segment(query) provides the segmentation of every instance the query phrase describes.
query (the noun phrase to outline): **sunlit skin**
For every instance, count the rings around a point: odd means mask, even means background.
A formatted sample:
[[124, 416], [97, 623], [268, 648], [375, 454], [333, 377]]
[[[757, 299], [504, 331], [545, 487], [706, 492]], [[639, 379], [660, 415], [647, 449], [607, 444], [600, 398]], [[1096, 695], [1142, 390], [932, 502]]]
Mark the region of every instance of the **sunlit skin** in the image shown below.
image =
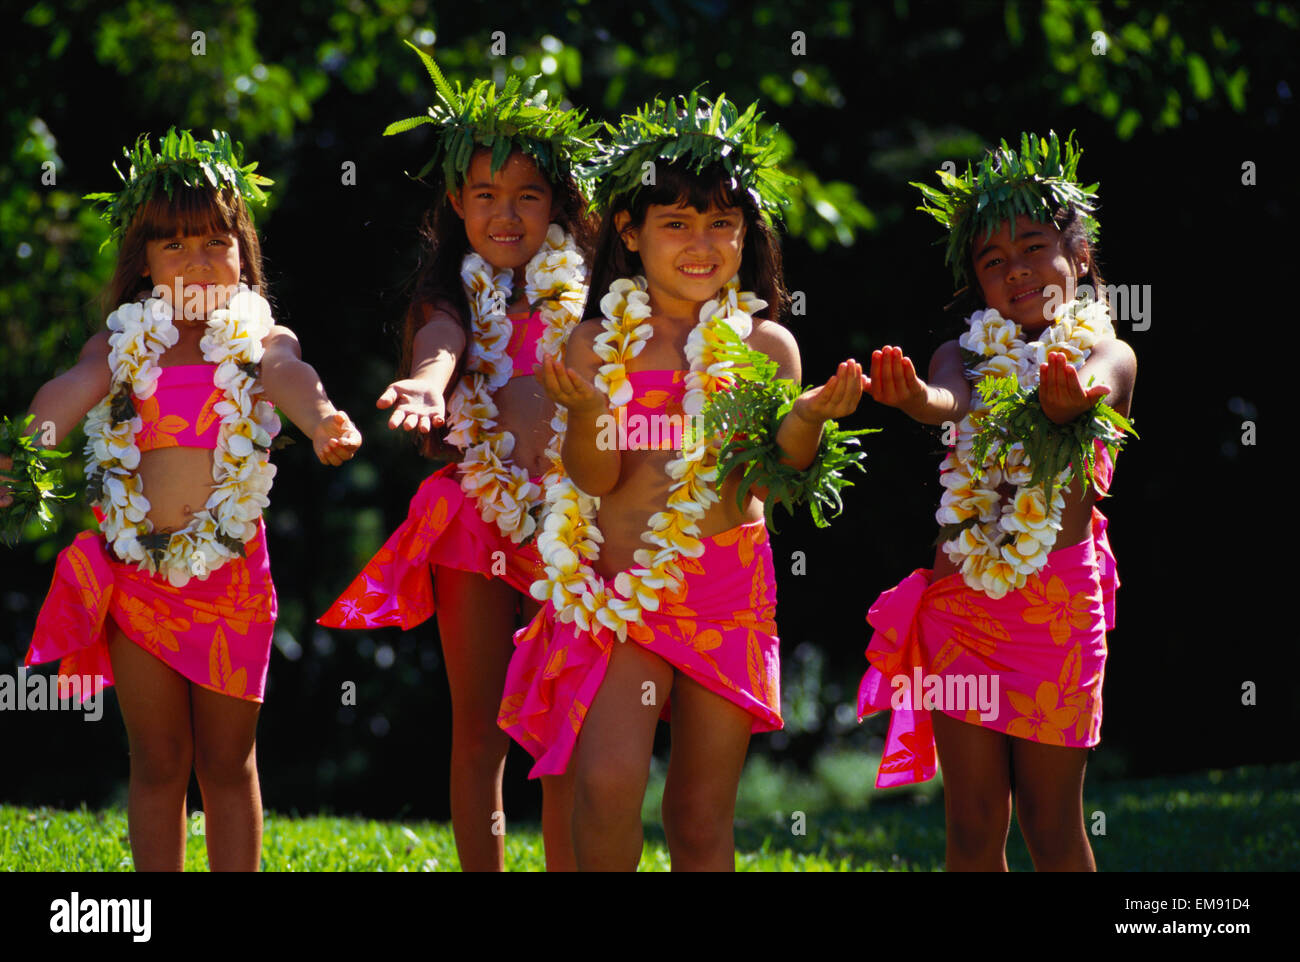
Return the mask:
[[[686, 337], [698, 322], [699, 310], [740, 268], [746, 226], [739, 208], [699, 210], [684, 204], [650, 206], [640, 227], [629, 228], [630, 215], [621, 211], [613, 221], [628, 249], [639, 254], [647, 284], [654, 335], [632, 365], [632, 369], [689, 369], [684, 350]], [[813, 461], [823, 422], [855, 411], [866, 382], [859, 365], [852, 359], [841, 363], [828, 382], [801, 395], [794, 403], [790, 417], [784, 419], [776, 439], [794, 467], [802, 469]], [[568, 357], [583, 361], [590, 374], [548, 358], [537, 370], [547, 396], [570, 409], [570, 415], [594, 427], [596, 419], [607, 412], [607, 398], [594, 387], [594, 372], [602, 363], [589, 347], [601, 330], [599, 321], [587, 321], [575, 330]], [[603, 495], [620, 482], [620, 452], [584, 452], [590, 444], [576, 442], [585, 433], [571, 424], [562, 453], [571, 475], [588, 494]], [[797, 348], [789, 332], [772, 322], [757, 320], [749, 344], [765, 352], [782, 366], [777, 375], [798, 380]], [[761, 517], [761, 500], [753, 498], [742, 517], [724, 491], [721, 505], [715, 505], [700, 524], [706, 536]], [[615, 548], [608, 564], [619, 565]], [[658, 479], [658, 470], [647, 472]]]
[[[554, 191], [533, 160], [518, 152], [512, 153], [504, 165], [493, 174], [490, 151], [480, 150], [472, 158], [465, 181], [458, 191], [448, 193], [454, 210], [462, 218], [470, 246], [495, 269], [513, 272], [514, 303], [507, 308], [510, 312], [524, 307], [524, 267], [540, 248], [555, 214]], [[393, 408], [387, 426], [426, 434], [445, 423], [445, 390], [454, 371], [457, 358], [465, 348], [463, 329], [453, 316], [442, 310], [426, 306], [426, 324], [416, 333], [411, 377], [390, 383], [375, 404], [381, 409]]]
[[[944, 773], [947, 828], [946, 863], [948, 870], [1006, 871], [1005, 847], [1013, 803], [1011, 772], [1015, 774], [1014, 809], [1037, 870], [1096, 870], [1082, 812], [1082, 784], [1088, 749], [1040, 744], [967, 723], [938, 711], [931, 713], [939, 760]], [[1088, 269], [1089, 250], [1072, 258], [1054, 224], [1037, 222], [1020, 214], [1012, 239], [1010, 222], [1004, 222], [989, 236], [977, 236], [972, 249], [975, 277], [986, 305], [1020, 324], [1028, 341], [1048, 327], [1050, 286], [1058, 287], [1057, 303], [1073, 298], [1078, 280]], [[934, 425], [960, 421], [970, 409], [971, 393], [957, 340], [942, 344], [931, 360], [928, 382], [918, 378], [914, 365], [901, 348], [887, 345], [873, 352], [867, 393], [877, 402], [898, 408], [921, 423]], [[1096, 343], [1082, 369], [1075, 370], [1062, 353], [1052, 352], [1040, 367], [1039, 401], [1047, 418], [1062, 425], [1087, 412], [1101, 397], [1122, 414], [1128, 415], [1136, 372], [1134, 353], [1122, 340], [1110, 339]], [[1068, 488], [1055, 550], [1075, 545], [1091, 535], [1092, 509], [1098, 495], [1075, 482]], [[931, 584], [958, 572], [941, 547], [936, 551]], [[1013, 490], [1006, 484], [999, 491], [1005, 498]]]
[[[261, 859], [262, 811], [255, 757], [255, 733], [260, 704], [204, 690], [129, 639], [109, 615], [108, 651], [130, 746], [128, 825], [134, 864], [138, 871], [179, 871], [183, 866], [187, 832], [185, 797], [192, 771], [197, 775], [204, 801], [205, 837], [212, 870], [257, 871]], [[224, 306], [237, 288], [243, 267], [238, 237], [227, 231], [147, 241], [144, 270], [155, 295], [172, 304], [178, 340], [157, 359], [160, 367], [206, 364], [200, 344], [210, 311]], [[264, 339], [259, 381], [265, 393], [312, 442], [319, 461], [336, 466], [352, 457], [362, 440], [353, 423], [330, 402], [314, 368], [302, 361], [298, 340], [291, 329], [276, 324]], [[148, 518], [157, 532], [184, 528], [212, 490], [212, 450], [184, 447], [164, 447], [142, 453], [138, 471], [150, 503]], [[41, 386], [29, 408], [35, 425], [54, 424], [56, 446], [111, 389], [109, 333], [105, 330], [90, 337], [72, 368]], [[12, 503], [8, 488], [0, 484], [0, 506]], [[0, 457], [0, 471], [12, 468], [12, 459]]]
[[[147, 266], [141, 273], [153, 283], [155, 294], [172, 306], [178, 328], [183, 324], [197, 324], [205, 320], [209, 312], [225, 305], [237, 288], [241, 272], [240, 250], [237, 236], [233, 233], [215, 232], [210, 234], [157, 239], [146, 242], [145, 253]], [[175, 304], [178, 282], [183, 293], [182, 304]]]
[[[1059, 292], [1057, 302], [1073, 300], [1079, 276], [1087, 272], [1087, 254], [1076, 263], [1065, 248], [1059, 229], [1052, 222], [1037, 222], [1023, 214], [1017, 216], [1014, 240], [1009, 222], [1004, 222], [990, 236], [979, 235], [973, 244], [975, 272], [986, 306], [1020, 325], [1029, 338], [1049, 327], [1050, 317], [1046, 316], [1053, 287]], [[886, 346], [873, 352], [868, 392], [877, 402], [897, 407], [923, 423], [938, 424], [945, 420], [959, 420], [966, 412], [951, 391], [935, 390], [917, 376], [913, 363], [898, 347]], [[1058, 425], [1075, 419], [1112, 391], [1104, 382], [1084, 387], [1086, 381], [1061, 353], [1049, 353], [1047, 363], [1041, 364], [1039, 397], [1044, 413]], [[951, 375], [951, 357], [943, 359], [945, 372]]]
[[[569, 767], [574, 777], [574, 847], [579, 867], [585, 870], [635, 870], [644, 844], [640, 813], [662, 700], [672, 700], [672, 747], [663, 801], [663, 823], [674, 870], [734, 871], [734, 811], [737, 787], [748, 746], [753, 716], [677, 670], [665, 660], [632, 643], [614, 645], [604, 680], [591, 703]], [[598, 520], [604, 539], [596, 570], [606, 577], [631, 565], [649, 514], [663, 509], [668, 483], [664, 465], [678, 454], [670, 451], [602, 451], [596, 445], [597, 419], [608, 411], [608, 398], [593, 385], [602, 361], [592, 348], [601, 322], [589, 319], [575, 329], [566, 348], [566, 364], [549, 357], [537, 369], [547, 397], [568, 408], [568, 429], [562, 455], [569, 474], [584, 492], [602, 497]], [[615, 216], [623, 244], [639, 255], [647, 282], [653, 335], [628, 366], [630, 371], [689, 369], [684, 346], [702, 307], [740, 268], [746, 225], [739, 209], [699, 211], [686, 205], [650, 205], [644, 223], [633, 229], [626, 213]], [[850, 358], [824, 384], [803, 394], [778, 429], [777, 439], [787, 463], [802, 469], [813, 462], [825, 419], [847, 415], [857, 407], [865, 380], [859, 365]], [[801, 380], [800, 358], [793, 336], [779, 324], [756, 317], [748, 343], [777, 363], [779, 377]], [[702, 538], [763, 518], [761, 491], [740, 510], [735, 501], [737, 479], [730, 479], [699, 525]], [[648, 707], [642, 698], [647, 680], [655, 685], [658, 701]], [[591, 292], [592, 306], [605, 293]]]
[[[526, 622], [537, 611], [537, 602], [516, 592], [505, 580], [439, 566], [434, 573], [438, 628], [447, 668], [453, 711], [450, 799], [454, 835], [461, 867], [467, 871], [503, 871], [506, 838], [493, 830], [492, 813], [502, 811], [502, 777], [509, 740], [496, 721], [513, 645], [517, 606]], [[524, 268], [543, 244], [549, 225], [557, 217], [554, 190], [532, 159], [515, 151], [494, 174], [489, 150], [474, 154], [461, 189], [448, 193], [453, 209], [462, 219], [470, 246], [495, 269], [512, 271], [514, 297], [507, 313], [526, 311]], [[445, 424], [447, 389], [467, 345], [463, 326], [448, 303], [411, 305], [424, 319], [413, 340], [411, 375], [388, 385], [376, 402], [377, 409], [391, 409], [388, 428], [426, 435]], [[553, 407], [532, 376], [514, 377], [493, 393], [498, 430], [509, 431], [517, 439], [511, 460], [534, 476], [543, 473]], [[572, 780], [568, 776], [543, 777], [543, 836], [548, 871], [574, 868], [571, 834]]]

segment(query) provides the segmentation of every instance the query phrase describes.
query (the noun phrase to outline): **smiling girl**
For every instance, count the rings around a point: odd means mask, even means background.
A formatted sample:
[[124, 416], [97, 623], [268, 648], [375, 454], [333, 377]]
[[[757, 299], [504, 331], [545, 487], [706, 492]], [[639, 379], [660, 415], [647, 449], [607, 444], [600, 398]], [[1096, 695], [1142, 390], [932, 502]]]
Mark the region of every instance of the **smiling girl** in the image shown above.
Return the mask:
[[[437, 128], [434, 154], [420, 175], [440, 165], [439, 202], [428, 223], [424, 262], [405, 321], [399, 376], [381, 395], [376, 405], [393, 409], [387, 426], [414, 433], [427, 454], [441, 428], [456, 460], [424, 481], [411, 502], [407, 518], [319, 623], [341, 628], [415, 627], [435, 612], [452, 698], [451, 815], [461, 867], [469, 872], [505, 869], [502, 781], [509, 740], [495, 724], [517, 619], [530, 617], [536, 606], [526, 593], [542, 572], [533, 537], [544, 486], [559, 468], [553, 404], [544, 396], [533, 373], [539, 359], [556, 354], [583, 312], [590, 228], [571, 166], [589, 152], [579, 112], [540, 107], [527, 101], [536, 80], [511, 79], [499, 95], [486, 80], [452, 91], [431, 59], [418, 50], [437, 86], [439, 101], [428, 115], [390, 125], [389, 134], [432, 122]], [[548, 869], [572, 869], [569, 782], [559, 777], [544, 782], [543, 830]]]
[[[983, 306], [967, 319], [968, 331], [937, 349], [924, 382], [899, 347], [873, 351], [869, 394], [925, 424], [946, 424], [955, 437], [941, 468], [940, 538], [932, 570], [920, 569], [878, 598], [867, 617], [875, 630], [859, 695], [859, 715], [893, 708], [877, 784], [882, 787], [924, 780], [935, 774], [935, 746], [944, 771], [948, 869], [1006, 870], [1005, 847], [1014, 797], [1018, 821], [1038, 870], [1095, 869], [1083, 819], [1082, 787], [1088, 749], [1099, 742], [1106, 631], [1114, 625], [1115, 565], [1096, 500], [1109, 489], [1115, 452], [1131, 401], [1137, 365], [1132, 350], [1115, 335], [1105, 303], [1096, 302], [1082, 285], [1102, 290], [1093, 252], [1095, 189], [1075, 180], [1078, 151], [1052, 134], [1046, 140], [1025, 134], [1018, 155], [1003, 144], [972, 176], [943, 175], [943, 190], [922, 186], [931, 213], [950, 230], [948, 260]], [[946, 701], [956, 679], [993, 694], [989, 706]], [[907, 682], [921, 674], [941, 680], [939, 691], [913, 691]]]
[[[642, 850], [641, 810], [657, 722], [671, 700], [672, 748], [663, 803], [664, 826], [674, 869], [734, 870], [733, 817], [737, 788], [751, 733], [781, 728], [773, 566], [761, 491], [743, 490], [736, 474], [716, 486], [721, 439], [689, 432], [674, 451], [628, 443], [624, 451], [602, 442], [601, 424], [626, 407], [628, 418], [665, 410], [700, 416], [711, 399], [737, 385], [722, 356], [724, 343], [743, 342], [727, 358], [750, 354], [796, 383], [800, 376], [799, 352], [791, 334], [776, 321], [753, 316], [770, 303], [776, 316], [784, 299], [778, 248], [768, 218], [781, 207], [783, 182], [756, 130], [754, 107], [742, 116], [723, 98], [714, 105], [693, 95], [689, 101], [654, 104], [624, 119], [600, 164], [596, 202], [605, 209], [593, 277], [604, 318], [584, 321], [573, 333], [563, 363], [548, 357], [541, 373], [546, 394], [568, 412], [561, 459], [569, 477], [547, 488], [548, 511], [538, 541], [547, 575], [533, 590], [547, 605], [517, 637], [499, 723], [538, 759], [533, 776], [571, 771], [576, 781], [573, 829], [577, 863], [581, 870], [635, 870]], [[827, 420], [854, 411], [862, 390], [862, 370], [847, 360], [826, 384], [801, 394], [764, 442], [791, 474], [808, 470], [823, 453]], [[639, 186], [647, 163], [654, 168], [654, 186]]]
[[120, 249], [108, 301], [119, 304], [70, 369], [41, 387], [29, 408], [36, 426], [53, 423], [57, 444], [86, 416], [88, 483], [101, 531], [81, 533], [59, 556], [52, 586], [38, 617], [26, 664], [60, 660], [60, 675], [90, 675], [116, 687], [130, 745], [129, 832], [136, 870], [181, 870], [187, 828], [185, 798], [192, 768], [203, 794], [209, 864], [213, 870], [257, 870], [260, 858], [262, 811], [255, 757], [255, 730], [263, 694], [277, 605], [261, 516], [275, 471], [267, 455], [279, 423], [270, 398], [311, 438], [320, 461], [336, 466], [351, 457], [361, 438], [344, 413], [332, 407], [314, 370], [302, 361], [294, 332], [272, 322], [269, 305], [257, 292], [263, 284], [260, 246], [245, 202], [264, 201], [254, 163], [243, 167], [228, 134], [214, 131], [214, 141], [196, 141], [189, 132], [168, 131], [156, 155], [144, 136], [127, 155], [131, 170], [121, 193], [89, 195], [104, 202]]

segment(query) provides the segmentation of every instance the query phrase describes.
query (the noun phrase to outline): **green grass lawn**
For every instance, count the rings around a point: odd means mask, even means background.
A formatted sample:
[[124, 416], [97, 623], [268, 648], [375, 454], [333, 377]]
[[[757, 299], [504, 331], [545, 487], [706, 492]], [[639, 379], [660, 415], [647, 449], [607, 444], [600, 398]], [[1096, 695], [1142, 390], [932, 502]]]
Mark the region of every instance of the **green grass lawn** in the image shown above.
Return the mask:
[[[940, 870], [943, 862], [944, 826], [941, 786], [934, 782], [913, 790], [875, 791], [871, 786], [876, 764], [860, 755], [841, 754], [822, 757], [811, 776], [792, 775], [756, 756], [747, 767], [737, 805], [737, 868], [748, 871]], [[1154, 779], [1089, 783], [1084, 806], [1090, 826], [1104, 813], [1106, 833], [1091, 836], [1098, 867], [1106, 871], [1211, 870], [1294, 870], [1300, 867], [1300, 762]], [[450, 871], [459, 867], [449, 823], [387, 821], [266, 813], [262, 869], [269, 871]], [[0, 806], [0, 868], [12, 871], [118, 871], [131, 869], [125, 811], [63, 811]], [[641, 870], [666, 871], [670, 865], [657, 815], [663, 774], [656, 769], [645, 804], [646, 844]], [[537, 825], [510, 824], [507, 837], [507, 868], [518, 871], [542, 871], [545, 863]], [[1014, 871], [1033, 868], [1017, 828], [1012, 829], [1007, 858]], [[208, 864], [202, 838], [193, 835], [187, 850], [186, 870], [204, 871]]]

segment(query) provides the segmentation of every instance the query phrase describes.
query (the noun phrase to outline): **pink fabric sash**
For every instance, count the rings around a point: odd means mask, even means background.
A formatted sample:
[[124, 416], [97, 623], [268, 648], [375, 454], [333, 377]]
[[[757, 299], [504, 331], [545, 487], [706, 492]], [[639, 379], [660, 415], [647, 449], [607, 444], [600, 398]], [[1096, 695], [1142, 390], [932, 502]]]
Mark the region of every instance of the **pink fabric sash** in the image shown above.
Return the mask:
[[859, 719], [882, 710], [893, 710], [875, 785], [889, 787], [927, 780], [936, 773], [936, 756], [930, 711], [936, 709], [960, 720], [1040, 743], [1087, 748], [1099, 742], [1102, 712], [1101, 693], [1107, 649], [1105, 631], [1114, 627], [1114, 597], [1119, 581], [1103, 515], [1093, 508], [1092, 538], [1049, 554], [1048, 565], [1021, 589], [996, 600], [966, 586], [959, 572], [931, 584], [931, 570], [917, 569], [897, 586], [878, 596], [866, 619], [876, 629], [865, 654], [871, 666], [861, 681], [858, 703]]
[[502, 578], [523, 594], [545, 572], [533, 541], [520, 546], [500, 534], [496, 526], [481, 519], [473, 499], [466, 496], [456, 478], [456, 465], [451, 463], [425, 480], [411, 501], [408, 516], [333, 605], [316, 622], [323, 626], [349, 629], [399, 625], [406, 631], [428, 619], [435, 611], [432, 570], [441, 566]]
[[98, 532], [82, 532], [58, 555], [51, 587], [39, 614], [25, 663], [31, 665], [59, 659], [59, 676], [87, 675], [103, 677], [104, 686], [114, 683], [108, 651], [108, 618], [130, 639], [190, 681], [205, 688], [248, 701], [262, 702], [278, 603], [271, 579], [264, 526], [259, 518], [259, 533], [246, 544], [247, 558], [229, 561], [202, 580], [195, 578], [182, 588], [116, 559]]
[[[703, 539], [705, 551], [700, 558], [682, 558], [683, 583], [677, 592], [660, 591], [660, 610], [642, 612], [643, 623], [629, 626], [628, 643], [636, 642], [711, 691], [752, 713], [754, 733], [781, 729], [779, 647], [775, 621], [776, 592], [770, 543], [762, 520]], [[588, 709], [602, 684], [617, 637], [602, 625], [594, 633], [555, 620], [555, 609], [549, 601], [530, 624], [515, 634], [517, 649], [510, 663], [498, 724], [538, 759], [529, 777], [564, 773]]]

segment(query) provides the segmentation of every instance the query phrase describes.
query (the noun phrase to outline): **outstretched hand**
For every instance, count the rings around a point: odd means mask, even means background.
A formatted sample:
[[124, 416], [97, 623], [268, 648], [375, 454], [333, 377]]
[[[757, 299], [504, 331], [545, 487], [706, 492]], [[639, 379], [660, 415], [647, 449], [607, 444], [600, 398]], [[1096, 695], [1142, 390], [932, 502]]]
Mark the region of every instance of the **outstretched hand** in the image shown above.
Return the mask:
[[375, 403], [378, 408], [394, 408], [388, 422], [389, 429], [402, 428], [409, 431], [418, 429], [422, 434], [429, 434], [433, 428], [442, 426], [445, 421], [445, 403], [441, 392], [435, 391], [427, 382], [417, 379], [403, 379], [390, 384]]
[[313, 444], [316, 455], [321, 462], [333, 466], [338, 466], [352, 457], [361, 444], [361, 434], [344, 411], [336, 410], [333, 414], [326, 417], [318, 425], [313, 434]]
[[1063, 353], [1053, 352], [1048, 354], [1048, 362], [1040, 365], [1039, 400], [1044, 414], [1056, 424], [1062, 424], [1074, 419], [1093, 407], [1095, 403], [1109, 394], [1112, 389], [1106, 385], [1095, 385], [1085, 390], [1080, 379], [1078, 370], [1070, 364]]
[[902, 349], [888, 345], [872, 352], [871, 373], [864, 388], [874, 400], [880, 403], [902, 409], [906, 409], [924, 399], [927, 393], [927, 385], [917, 375], [912, 361], [904, 355]]
[[830, 419], [843, 417], [855, 411], [869, 380], [863, 375], [861, 365], [852, 359], [840, 363], [835, 374], [823, 385], [812, 389], [802, 394], [793, 403], [791, 412], [809, 423], [820, 424]]
[[576, 412], [600, 412], [607, 408], [605, 397], [588, 381], [572, 369], [566, 367], [554, 355], [548, 355], [533, 369], [547, 397], [553, 402]]

